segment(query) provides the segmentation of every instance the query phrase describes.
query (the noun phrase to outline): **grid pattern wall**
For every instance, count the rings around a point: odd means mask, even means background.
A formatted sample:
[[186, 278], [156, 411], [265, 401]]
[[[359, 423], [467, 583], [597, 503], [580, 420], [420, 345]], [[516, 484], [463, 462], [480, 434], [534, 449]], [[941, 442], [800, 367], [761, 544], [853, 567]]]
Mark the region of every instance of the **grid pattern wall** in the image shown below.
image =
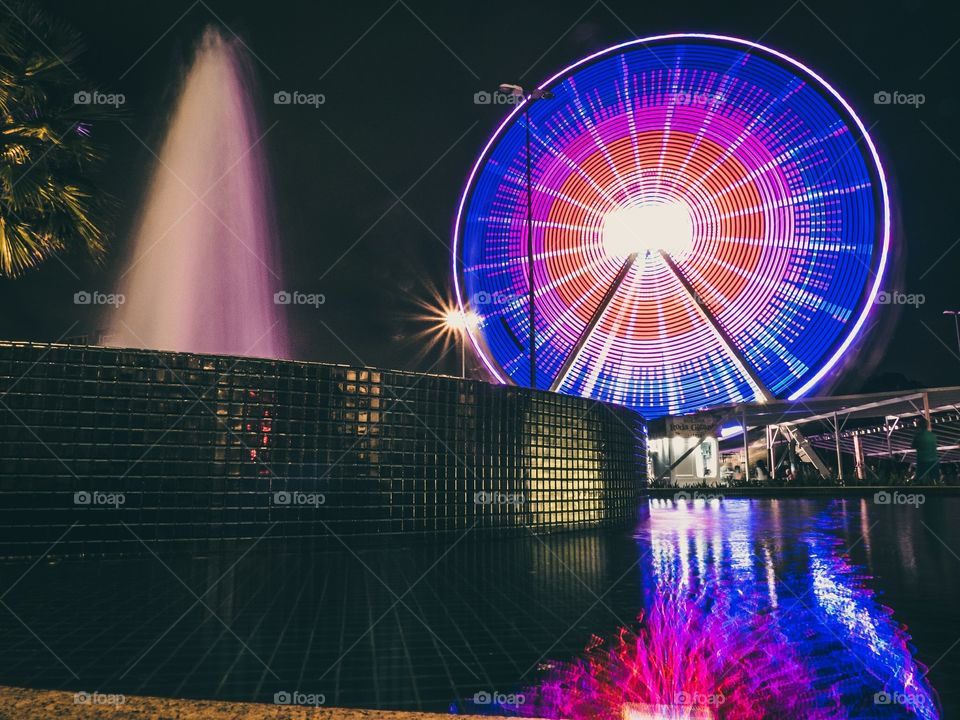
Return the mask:
[[631, 410], [579, 398], [455, 378], [336, 365], [79, 346], [1, 342], [0, 347], [0, 554], [35, 554], [55, 541], [82, 552], [123, 550], [154, 542], [300, 537], [426, 535], [476, 531], [521, 532], [596, 526], [633, 517], [639, 489], [646, 483], [646, 430], [641, 417]]

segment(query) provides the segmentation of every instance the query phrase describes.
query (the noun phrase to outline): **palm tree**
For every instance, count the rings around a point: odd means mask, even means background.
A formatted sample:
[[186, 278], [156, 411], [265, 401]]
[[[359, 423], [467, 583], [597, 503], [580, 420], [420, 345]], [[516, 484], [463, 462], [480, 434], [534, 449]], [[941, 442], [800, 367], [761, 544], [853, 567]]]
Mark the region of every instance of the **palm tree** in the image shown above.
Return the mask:
[[16, 277], [57, 255], [79, 250], [99, 261], [105, 252], [106, 234], [101, 220], [105, 205], [105, 196], [94, 188], [88, 176], [91, 169], [101, 158], [90, 136], [91, 121], [104, 114], [94, 106], [75, 103], [75, 93], [86, 89], [70, 66], [83, 49], [80, 37], [74, 30], [23, 3], [4, 3], [0, 11], [0, 276]]

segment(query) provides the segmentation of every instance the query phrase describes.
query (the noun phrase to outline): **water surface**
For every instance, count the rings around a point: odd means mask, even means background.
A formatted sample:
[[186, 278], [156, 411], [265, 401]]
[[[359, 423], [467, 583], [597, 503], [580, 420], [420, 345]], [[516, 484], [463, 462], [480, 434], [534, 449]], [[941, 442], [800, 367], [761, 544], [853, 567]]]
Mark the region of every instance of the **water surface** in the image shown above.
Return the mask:
[[607, 642], [664, 593], [689, 592], [725, 600], [735, 611], [768, 613], [790, 650], [804, 656], [817, 674], [816, 691], [835, 687], [847, 717], [939, 717], [934, 696], [920, 698], [916, 707], [875, 704], [874, 693], [930, 684], [938, 691], [944, 718], [960, 713], [955, 681], [960, 674], [960, 529], [956, 520], [960, 499], [927, 497], [924, 505], [878, 505], [867, 499], [741, 499], [688, 503], [654, 500], [644, 504], [637, 528], [481, 542], [468, 533], [440, 547], [361, 549], [338, 544], [335, 549], [287, 552], [265, 540], [231, 556], [160, 556], [115, 560], [48, 560], [0, 565], [4, 608], [0, 608], [0, 683], [62, 689], [273, 702], [276, 693], [297, 691], [322, 696], [327, 705], [426, 710], [475, 709], [475, 696], [517, 693], [539, 685], [555, 662], [577, 659], [594, 637]]

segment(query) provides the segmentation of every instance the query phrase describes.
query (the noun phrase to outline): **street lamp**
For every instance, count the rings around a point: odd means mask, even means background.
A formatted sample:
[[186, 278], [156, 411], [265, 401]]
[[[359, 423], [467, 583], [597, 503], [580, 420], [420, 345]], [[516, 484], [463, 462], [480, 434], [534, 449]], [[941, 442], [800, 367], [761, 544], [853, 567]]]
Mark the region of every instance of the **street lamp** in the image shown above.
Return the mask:
[[529, 93], [525, 92], [521, 85], [504, 83], [499, 86], [499, 91], [515, 98], [525, 98], [524, 115], [526, 158], [526, 193], [527, 215], [527, 247], [528, 263], [530, 352], [529, 351], [530, 369], [530, 387], [536, 389], [535, 330], [535, 290], [532, 215], [531, 163], [529, 109], [534, 101], [554, 98], [553, 93], [548, 90], [535, 89]]
[[960, 353], [960, 318], [960, 311], [956, 310], [944, 310], [943, 313], [945, 315], [953, 315], [955, 322], [955, 328], [958, 346], [958, 353]]
[[480, 316], [471, 311], [465, 311], [455, 307], [447, 310], [443, 319], [444, 327], [456, 336], [461, 348], [461, 377], [466, 379], [466, 348], [469, 332], [477, 327], [480, 322]]

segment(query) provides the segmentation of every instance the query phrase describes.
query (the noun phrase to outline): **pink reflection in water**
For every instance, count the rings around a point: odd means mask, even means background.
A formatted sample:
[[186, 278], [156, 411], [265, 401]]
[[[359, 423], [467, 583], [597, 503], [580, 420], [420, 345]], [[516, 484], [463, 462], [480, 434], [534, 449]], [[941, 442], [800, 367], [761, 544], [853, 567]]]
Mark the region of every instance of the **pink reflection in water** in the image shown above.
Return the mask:
[[776, 718], [803, 720], [845, 717], [836, 697], [817, 697], [811, 671], [790, 646], [769, 614], [736, 614], [728, 603], [738, 603], [737, 597], [709, 602], [705, 597], [693, 599], [677, 594], [661, 594], [640, 617], [636, 630], [622, 629], [616, 639], [607, 643], [596, 637], [580, 661], [553, 664], [539, 687], [526, 691], [527, 703], [519, 711], [525, 716], [577, 720], [655, 718], [709, 718], [746, 720]]
[[193, 64], [185, 76], [138, 223], [129, 266], [120, 279], [126, 301], [111, 316], [110, 345], [279, 358], [287, 357], [286, 338], [281, 307], [274, 304], [274, 292], [280, 290], [279, 267], [273, 255], [274, 233], [261, 134], [251, 101], [249, 65], [236, 40], [227, 40], [217, 30], [208, 29], [199, 44]]

